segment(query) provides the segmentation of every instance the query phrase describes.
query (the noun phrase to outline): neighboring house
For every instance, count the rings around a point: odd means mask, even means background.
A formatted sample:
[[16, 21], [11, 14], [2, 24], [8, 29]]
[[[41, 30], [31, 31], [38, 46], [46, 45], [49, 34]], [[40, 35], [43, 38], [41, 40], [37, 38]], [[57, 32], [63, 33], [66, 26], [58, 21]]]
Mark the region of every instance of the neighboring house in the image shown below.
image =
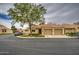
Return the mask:
[[29, 28], [27, 29], [22, 29], [24, 34], [29, 34], [30, 32]]
[[5, 34], [12, 33], [12, 30], [2, 25], [0, 25], [0, 34]]
[[21, 29], [16, 29], [16, 32], [23, 32], [23, 29], [19, 28]]
[[[61, 24], [63, 25], [57, 24], [45, 24], [41, 25], [33, 25], [32, 28], [32, 33], [35, 34], [48, 35], [64, 35], [69, 32], [79, 32], [79, 25], [71, 24]], [[31, 32], [29, 31], [31, 30], [27, 29], [23, 32], [29, 34]]]

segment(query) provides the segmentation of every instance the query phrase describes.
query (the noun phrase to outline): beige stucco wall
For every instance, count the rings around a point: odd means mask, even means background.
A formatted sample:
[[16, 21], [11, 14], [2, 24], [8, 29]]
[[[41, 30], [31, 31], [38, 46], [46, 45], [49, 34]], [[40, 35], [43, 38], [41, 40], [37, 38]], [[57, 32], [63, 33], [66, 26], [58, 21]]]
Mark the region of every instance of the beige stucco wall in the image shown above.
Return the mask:
[[[30, 34], [30, 30], [28, 28], [26, 32], [26, 30], [23, 30], [23, 33], [26, 34]], [[38, 29], [33, 29], [31, 29], [36, 31], [31, 33], [35, 34], [38, 34]]]
[[39, 34], [39, 33], [38, 29], [32, 29], [36, 31], [34, 32], [32, 31], [33, 34]]
[[24, 28], [23, 33], [25, 34], [29, 34], [30, 32], [30, 30], [28, 29], [25, 30]]
[[1, 27], [0, 29], [0, 35], [2, 32]]
[[12, 30], [11, 29], [7, 29], [7, 32], [5, 33], [12, 33]]
[[[79, 26], [78, 28], [76, 27], [71, 28], [59, 27], [43, 27], [41, 28], [42, 34], [43, 35], [65, 35], [65, 33], [70, 32], [77, 32], [78, 31], [79, 33]], [[31, 28], [36, 31], [35, 32], [31, 32], [35, 34], [39, 33], [39, 30], [37, 29]], [[25, 33], [30, 33], [30, 30], [26, 31], [22, 31]]]
[[12, 30], [8, 29], [6, 29], [6, 32], [2, 32], [2, 29], [0, 27], [0, 34], [5, 34], [12, 33]]
[[44, 35], [44, 28], [42, 28], [41, 31], [42, 31], [42, 35]]
[[[6, 33], [4, 34], [11, 33], [12, 33], [12, 30], [2, 25], [0, 25], [0, 34]], [[1, 31], [4, 29], [7, 31], [5, 32]]]
[[79, 32], [79, 26], [77, 29], [77, 32]]

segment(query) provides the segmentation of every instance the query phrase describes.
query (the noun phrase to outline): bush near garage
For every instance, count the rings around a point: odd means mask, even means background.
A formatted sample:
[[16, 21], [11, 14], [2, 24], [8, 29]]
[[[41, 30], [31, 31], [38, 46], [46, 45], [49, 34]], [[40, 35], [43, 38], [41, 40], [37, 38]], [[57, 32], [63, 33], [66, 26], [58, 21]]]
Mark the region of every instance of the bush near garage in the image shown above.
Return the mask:
[[76, 32], [69, 32], [65, 34], [68, 36], [76, 36]]

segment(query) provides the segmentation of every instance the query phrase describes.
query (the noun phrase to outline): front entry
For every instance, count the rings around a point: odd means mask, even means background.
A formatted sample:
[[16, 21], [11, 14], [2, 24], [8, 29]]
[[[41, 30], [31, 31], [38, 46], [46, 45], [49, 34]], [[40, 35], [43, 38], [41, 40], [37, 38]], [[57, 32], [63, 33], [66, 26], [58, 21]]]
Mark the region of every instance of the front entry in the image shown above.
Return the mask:
[[42, 30], [40, 28], [39, 30], [39, 34], [42, 34]]

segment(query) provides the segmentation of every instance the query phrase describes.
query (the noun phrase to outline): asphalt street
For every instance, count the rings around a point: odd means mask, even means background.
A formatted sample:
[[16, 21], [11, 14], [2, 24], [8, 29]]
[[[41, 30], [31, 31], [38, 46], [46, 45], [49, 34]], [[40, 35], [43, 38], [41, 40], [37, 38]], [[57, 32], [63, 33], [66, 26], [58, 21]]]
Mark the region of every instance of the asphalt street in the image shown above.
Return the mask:
[[12, 35], [0, 35], [0, 55], [79, 55], [79, 39], [78, 38], [74, 39], [64, 38], [46, 38], [48, 39], [44, 38], [28, 38], [26, 39], [18, 38]]

